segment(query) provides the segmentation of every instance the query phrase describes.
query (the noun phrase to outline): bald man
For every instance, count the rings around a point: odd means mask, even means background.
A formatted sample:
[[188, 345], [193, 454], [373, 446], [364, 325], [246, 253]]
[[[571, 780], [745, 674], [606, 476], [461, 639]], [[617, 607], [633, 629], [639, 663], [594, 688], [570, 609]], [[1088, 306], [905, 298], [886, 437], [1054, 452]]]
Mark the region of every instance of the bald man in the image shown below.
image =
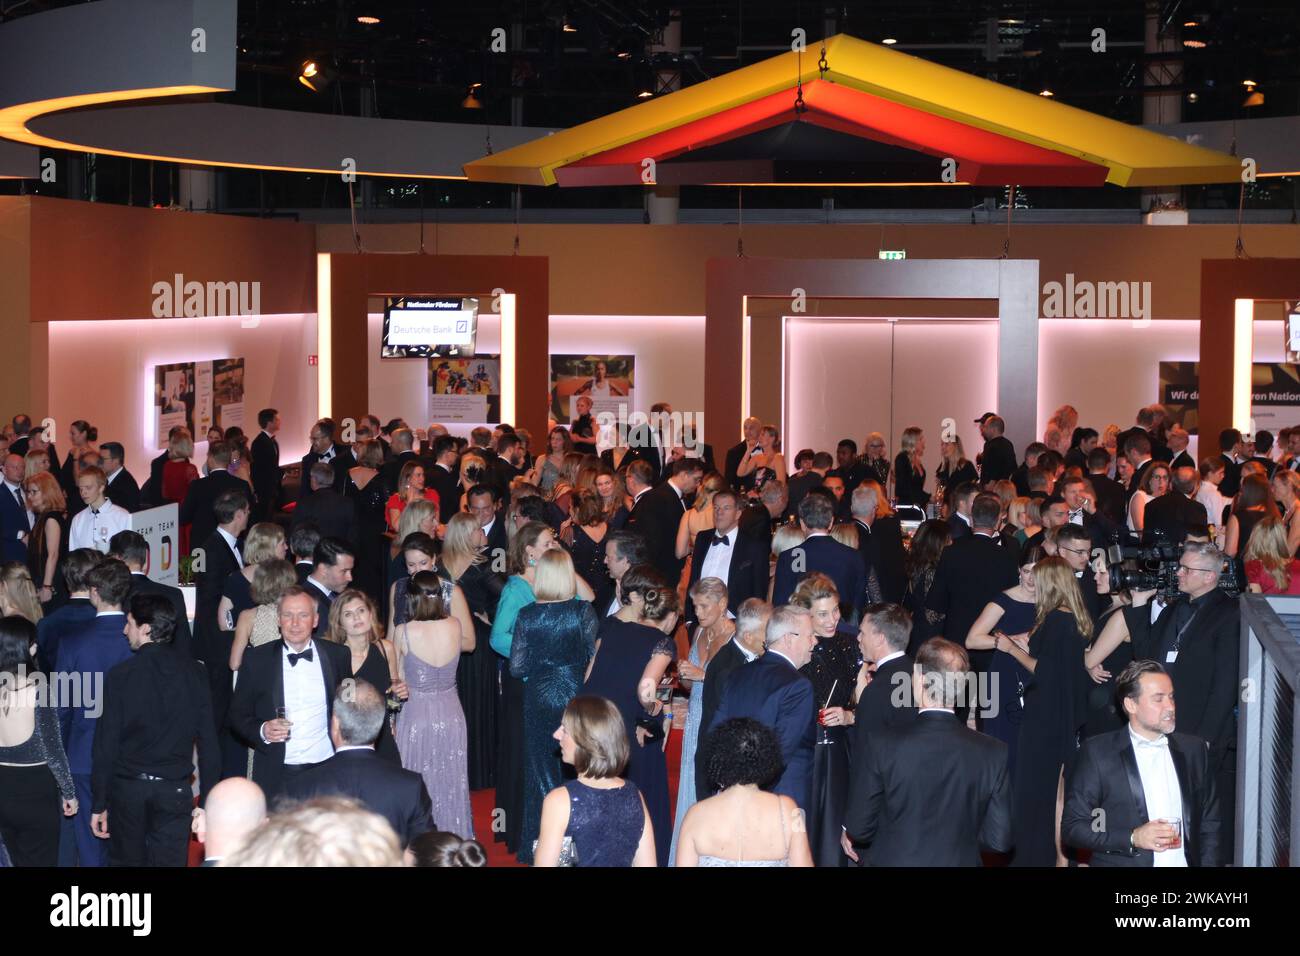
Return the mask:
[[246, 778], [232, 777], [219, 782], [210, 792], [204, 808], [197, 812], [193, 828], [205, 848], [204, 867], [213, 867], [242, 843], [245, 837], [260, 826], [267, 816], [265, 795], [259, 786]]
[[737, 474], [739, 466], [744, 457], [757, 445], [762, 423], [761, 419], [752, 416], [745, 419], [742, 426], [744, 437], [742, 441], [728, 450], [725, 461], [725, 477], [734, 491], [745, 491], [754, 484], [752, 474], [744, 479], [739, 478]]

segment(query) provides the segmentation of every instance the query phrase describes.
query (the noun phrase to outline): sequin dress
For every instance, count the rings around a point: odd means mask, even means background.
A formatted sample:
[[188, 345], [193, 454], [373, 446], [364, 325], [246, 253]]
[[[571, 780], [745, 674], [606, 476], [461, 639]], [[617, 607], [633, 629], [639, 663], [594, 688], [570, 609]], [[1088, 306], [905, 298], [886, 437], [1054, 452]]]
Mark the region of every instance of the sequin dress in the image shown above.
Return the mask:
[[575, 846], [578, 867], [631, 867], [644, 830], [645, 817], [639, 792], [633, 782], [625, 781], [621, 787], [609, 789], [591, 787], [578, 780], [564, 782], [570, 803], [569, 823], [565, 835], [572, 838]]
[[[852, 735], [848, 726], [818, 726], [813, 764], [812, 805], [807, 816], [809, 841], [816, 866], [847, 866], [847, 860], [840, 842], [843, 817], [847, 805]], [[850, 710], [854, 707], [852, 697], [861, 662], [861, 655], [854, 630], [841, 630], [829, 637], [818, 638], [809, 662], [799, 670], [812, 681], [817, 708], [840, 707]]]

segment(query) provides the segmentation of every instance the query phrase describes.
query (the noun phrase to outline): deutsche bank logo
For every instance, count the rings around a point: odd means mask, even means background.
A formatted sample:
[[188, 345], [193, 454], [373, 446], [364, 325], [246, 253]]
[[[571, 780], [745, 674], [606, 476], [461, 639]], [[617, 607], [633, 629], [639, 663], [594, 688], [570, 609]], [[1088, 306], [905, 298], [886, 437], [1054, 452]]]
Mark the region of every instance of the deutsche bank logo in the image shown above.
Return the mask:
[[456, 334], [469, 334], [469, 324], [468, 320], [456, 320]]

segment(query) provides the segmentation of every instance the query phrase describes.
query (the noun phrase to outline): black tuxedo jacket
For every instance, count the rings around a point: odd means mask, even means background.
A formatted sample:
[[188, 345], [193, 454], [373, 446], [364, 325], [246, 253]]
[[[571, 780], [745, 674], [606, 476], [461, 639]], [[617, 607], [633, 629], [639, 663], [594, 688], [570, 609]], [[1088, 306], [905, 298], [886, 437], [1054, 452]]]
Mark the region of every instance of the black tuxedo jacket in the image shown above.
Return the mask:
[[1156, 660], [1164, 665], [1173, 682], [1178, 708], [1178, 725], [1181, 730], [1209, 742], [1210, 773], [1232, 773], [1235, 768], [1236, 736], [1236, 708], [1239, 683], [1240, 614], [1238, 600], [1216, 589], [1197, 601], [1199, 607], [1182, 638], [1176, 662], [1167, 663], [1160, 651], [1173, 636], [1174, 604], [1165, 608], [1153, 626], [1147, 614], [1128, 616], [1135, 658]]
[[950, 540], [954, 541], [972, 534], [971, 525], [955, 512], [949, 516], [947, 521], [950, 531]]
[[[285, 641], [278, 640], [245, 650], [233, 699], [229, 711], [228, 724], [235, 735], [254, 750], [252, 780], [262, 788], [269, 801], [283, 791], [283, 773], [286, 743], [263, 743], [260, 731], [262, 723], [275, 719], [277, 709], [285, 704], [282, 657]], [[312, 643], [321, 665], [327, 708], [325, 718], [327, 728], [332, 715], [333, 701], [338, 685], [351, 675], [351, 655], [345, 646], [316, 638]]]
[[107, 486], [106, 493], [109, 500], [130, 512], [135, 512], [141, 510], [141, 493], [137, 481], [124, 467]]
[[1189, 467], [1196, 468], [1198, 463], [1190, 456], [1185, 449], [1174, 456], [1170, 464], [1171, 471], [1175, 470], [1180, 467]]
[[669, 465], [668, 454], [669, 450], [663, 450], [661, 455], [661, 447], [653, 442], [649, 426], [643, 425], [629, 430], [628, 437], [629, 449], [620, 465], [620, 471], [633, 461], [640, 460], [647, 462], [654, 472], [654, 481], [657, 486], [666, 479]]
[[250, 474], [256, 499], [256, 513], [261, 521], [275, 515], [278, 509], [284, 470], [280, 467], [280, 452], [277, 440], [262, 431], [252, 440]]
[[455, 469], [448, 471], [435, 463], [430, 462], [425, 465], [426, 486], [435, 490], [439, 497], [439, 522], [446, 524], [460, 509], [460, 499], [459, 474]]
[[[1091, 865], [1101, 867], [1154, 867], [1155, 851], [1129, 847], [1131, 832], [1150, 820], [1134, 748], [1127, 726], [1083, 740], [1068, 777], [1061, 826], [1062, 843], [1092, 851]], [[1220, 834], [1219, 803], [1213, 774], [1209, 771], [1206, 741], [1186, 733], [1171, 733], [1167, 739], [1181, 793], [1184, 852], [1189, 866], [1220, 866]]]
[[142, 489], [142, 495], [141, 502], [144, 507], [154, 507], [162, 504], [162, 484], [165, 465], [168, 460], [168, 452], [165, 448], [162, 453], [150, 461], [150, 475]]
[[697, 742], [695, 776], [697, 800], [702, 800], [712, 796], [715, 791], [709, 778], [707, 763], [707, 749], [702, 745], [716, 713], [730, 675], [746, 664], [748, 660], [734, 638], [717, 651], [707, 665], [702, 698], [700, 728], [700, 736]]
[[760, 503], [746, 505], [742, 510], [739, 523], [741, 533], [749, 536], [762, 545], [765, 552], [770, 554], [772, 539], [776, 525], [766, 506]]
[[28, 534], [31, 530], [25, 506], [20, 506], [17, 499], [7, 486], [0, 481], [0, 554], [4, 561], [17, 561], [26, 564], [28, 556], [28, 545], [19, 538], [19, 534]]
[[505, 513], [504, 509], [497, 512], [495, 519], [487, 536], [487, 555], [490, 561], [499, 553], [505, 554], [509, 545], [508, 533], [505, 524]]
[[387, 819], [405, 848], [415, 837], [434, 828], [431, 800], [421, 774], [396, 766], [392, 761], [378, 756], [372, 748], [341, 750], [331, 758], [294, 777], [286, 787], [286, 795], [294, 799], [308, 799], [319, 796], [340, 795], [356, 799], [367, 808]]
[[[380, 476], [383, 480], [386, 487], [395, 491], [398, 487], [401, 471], [409, 461], [423, 464], [420, 458], [413, 450], [407, 450], [397, 454], [387, 461], [380, 469]], [[430, 477], [426, 467], [426, 486], [431, 486]]]
[[313, 582], [305, 579], [302, 585], [317, 603], [317, 623], [312, 636], [320, 640], [328, 630], [328, 619], [333, 600], [318, 588]]
[[298, 501], [293, 510], [291, 521], [291, 531], [305, 522], [314, 522], [319, 529], [322, 537], [336, 537], [348, 542], [355, 548], [359, 542], [357, 509], [354, 500], [331, 488], [325, 488], [311, 493]]
[[904, 726], [886, 727], [858, 737], [863, 746], [855, 750], [845, 825], [850, 840], [866, 847], [861, 851], [863, 866], [980, 866], [980, 848], [1006, 853], [1011, 847], [1011, 794], [1008, 780], [1006, 743], [965, 728], [950, 711], [926, 711]]
[[216, 500], [221, 494], [233, 490], [243, 492], [252, 505], [253, 499], [252, 490], [246, 481], [223, 469], [197, 479], [190, 484], [179, 514], [179, 520], [182, 525], [187, 524], [191, 526], [190, 541], [205, 541], [216, 530], [218, 522], [213, 507]]
[[853, 753], [862, 753], [866, 738], [887, 728], [903, 726], [915, 720], [918, 710], [913, 706], [911, 683], [914, 659], [905, 654], [880, 666], [863, 692], [855, 712], [854, 734], [857, 739]]
[[663, 574], [669, 586], [674, 586], [679, 581], [683, 563], [675, 554], [677, 532], [685, 507], [674, 489], [665, 483], [642, 494], [630, 512], [627, 527], [643, 536], [647, 546], [647, 561]]
[[[754, 597], [766, 599], [769, 576], [769, 564], [767, 554], [758, 541], [736, 530], [734, 546], [718, 544], [719, 548], [728, 548], [730, 555], [727, 584], [728, 608], [733, 614], [737, 613], [740, 605], [744, 600]], [[690, 584], [691, 588], [699, 581], [704, 561], [713, 545], [714, 530], [707, 530], [699, 533], [695, 540], [691, 567]], [[688, 596], [687, 621], [696, 621], [693, 603]]]
[[[841, 606], [851, 608], [855, 613], [861, 611], [865, 597], [866, 581], [865, 565], [860, 551], [842, 544], [826, 534], [808, 538], [800, 545], [785, 551], [778, 556], [773, 594], [773, 606], [779, 606], [787, 603], [802, 577], [809, 572], [818, 571], [827, 575], [836, 583]], [[795, 561], [801, 559], [802, 569], [797, 571]]]
[[731, 487], [737, 490], [741, 488], [742, 481], [737, 474], [739, 465], [749, 450], [749, 443], [742, 441], [728, 449], [725, 459], [725, 466], [724, 476]]
[[[335, 444], [334, 448], [336, 453], [330, 463], [334, 470], [334, 479], [333, 486], [335, 490], [341, 492], [345, 491], [349, 470], [356, 466], [356, 461], [350, 449]], [[299, 493], [299, 501], [311, 493], [310, 474], [311, 467], [322, 457], [314, 451], [311, 451], [301, 459], [301, 475]]]
[[1018, 580], [1017, 558], [1010, 549], [1002, 548], [994, 538], [973, 534], [949, 544], [942, 553], [927, 598], [927, 605], [930, 610], [945, 614], [943, 637], [963, 647], [969, 630], [986, 605], [1000, 592], [1015, 585]]
[[1127, 492], [1123, 485], [1103, 474], [1087, 474], [1087, 478], [1093, 486], [1096, 498], [1096, 508], [1099, 513], [1104, 515], [1114, 526], [1122, 528], [1126, 523], [1125, 507], [1127, 500]]
[[188, 658], [192, 659], [196, 656], [194, 644], [183, 595], [179, 588], [154, 581], [142, 573], [131, 573], [131, 588], [128, 598], [137, 594], [150, 594], [163, 596], [169, 600], [176, 616], [176, 621], [172, 644]]
[[221, 728], [230, 702], [232, 675], [229, 664], [230, 652], [233, 641], [233, 631], [222, 631], [218, 626], [217, 615], [225, 581], [230, 574], [239, 571], [240, 567], [229, 547], [218, 532], [213, 532], [203, 543], [205, 570], [196, 574], [196, 599], [192, 646], [194, 655], [205, 664], [211, 688], [214, 719]]
[[1205, 506], [1200, 502], [1189, 498], [1174, 489], [1167, 493], [1151, 500], [1147, 503], [1144, 513], [1144, 527], [1143, 538], [1149, 540], [1153, 538], [1157, 529], [1162, 529], [1170, 540], [1177, 543], [1182, 543], [1186, 537], [1189, 525], [1206, 525], [1208, 520]]
[[876, 518], [870, 528], [855, 519], [859, 535], [859, 550], [867, 567], [874, 569], [885, 602], [902, 604], [907, 586], [905, 564], [905, 553], [900, 522], [896, 516], [890, 515]]
[[1127, 499], [1131, 499], [1132, 497], [1140, 487], [1142, 481], [1150, 467], [1158, 460], [1153, 457], [1145, 462], [1137, 469], [1131, 477], [1129, 483], [1126, 493]]
[[1013, 444], [1004, 436], [998, 436], [985, 442], [981, 458], [980, 481], [984, 485], [997, 480], [1011, 479], [1017, 468], [1016, 455]]

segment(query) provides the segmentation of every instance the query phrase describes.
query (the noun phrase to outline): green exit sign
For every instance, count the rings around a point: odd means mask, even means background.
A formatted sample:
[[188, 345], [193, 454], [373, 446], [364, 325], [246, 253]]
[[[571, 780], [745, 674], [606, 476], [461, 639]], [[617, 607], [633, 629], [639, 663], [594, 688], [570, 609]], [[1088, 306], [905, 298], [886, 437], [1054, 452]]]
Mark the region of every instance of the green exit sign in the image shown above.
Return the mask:
[[906, 260], [906, 250], [885, 250], [881, 249], [878, 255], [880, 260]]

